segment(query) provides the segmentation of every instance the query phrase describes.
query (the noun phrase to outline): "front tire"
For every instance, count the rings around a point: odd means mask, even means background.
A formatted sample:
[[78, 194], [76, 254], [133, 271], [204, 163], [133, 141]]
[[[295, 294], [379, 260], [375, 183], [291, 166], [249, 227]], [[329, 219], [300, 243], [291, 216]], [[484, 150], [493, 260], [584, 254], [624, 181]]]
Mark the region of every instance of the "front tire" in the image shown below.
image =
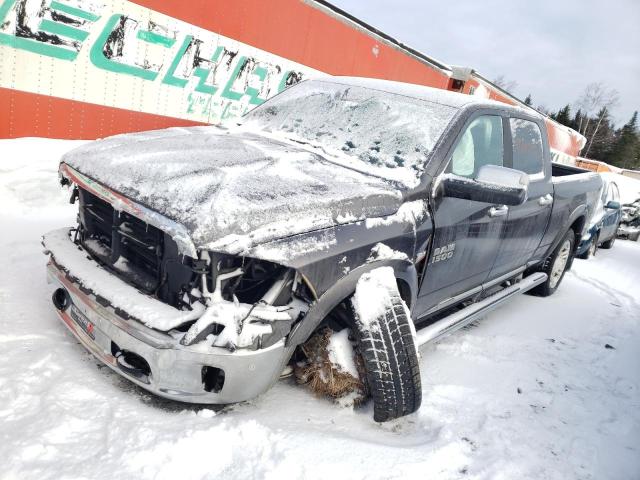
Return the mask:
[[571, 256], [574, 251], [575, 239], [575, 235], [572, 229], [569, 229], [552, 254], [545, 261], [539, 271], [546, 273], [548, 277], [546, 281], [531, 290], [533, 294], [544, 297], [552, 295], [558, 288], [571, 262]]
[[[367, 380], [374, 404], [374, 421], [383, 422], [411, 414], [420, 408], [422, 397], [421, 382], [417, 349], [414, 339], [413, 327], [408, 308], [400, 296], [393, 271], [390, 267], [381, 267], [363, 275], [357, 286], [352, 302], [355, 316], [355, 331], [359, 350], [364, 362]], [[382, 306], [377, 314], [371, 315], [370, 302], [378, 303]]]

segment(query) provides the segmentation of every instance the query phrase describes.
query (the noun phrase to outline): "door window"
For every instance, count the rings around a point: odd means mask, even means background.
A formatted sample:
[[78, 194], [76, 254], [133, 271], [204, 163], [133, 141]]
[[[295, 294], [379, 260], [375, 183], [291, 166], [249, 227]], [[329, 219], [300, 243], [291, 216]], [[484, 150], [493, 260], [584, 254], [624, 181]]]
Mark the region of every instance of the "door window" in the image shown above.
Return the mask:
[[472, 178], [476, 177], [480, 168], [484, 165], [494, 165], [503, 166], [503, 140], [502, 117], [493, 115], [486, 115], [475, 118], [464, 132], [454, 150], [447, 171], [456, 175]]
[[610, 196], [608, 200], [610, 201], [614, 201], [619, 202], [620, 197], [619, 193], [619, 189], [615, 183], [611, 183], [610, 186], [610, 192], [611, 190]]
[[513, 145], [513, 168], [521, 171], [530, 175], [538, 174], [543, 172], [543, 145], [541, 132], [537, 124], [527, 120], [515, 118], [511, 118], [510, 123]]
[[603, 205], [607, 203], [607, 198], [610, 194], [610, 184], [608, 187], [606, 183], [605, 183], [602, 188], [602, 192], [601, 195], [600, 200], [602, 204]]

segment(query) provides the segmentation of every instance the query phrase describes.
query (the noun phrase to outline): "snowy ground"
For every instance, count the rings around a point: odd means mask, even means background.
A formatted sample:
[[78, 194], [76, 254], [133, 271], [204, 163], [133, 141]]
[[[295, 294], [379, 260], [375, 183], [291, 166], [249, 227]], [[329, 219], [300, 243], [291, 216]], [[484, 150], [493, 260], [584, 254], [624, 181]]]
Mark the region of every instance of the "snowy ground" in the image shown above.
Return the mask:
[[418, 414], [382, 425], [372, 423], [370, 406], [357, 411], [338, 407], [285, 380], [259, 399], [219, 411], [191, 407], [156, 399], [99, 365], [69, 334], [51, 309], [39, 238], [47, 230], [73, 223], [75, 212], [56, 185], [56, 158], [70, 143], [27, 139], [0, 142], [0, 273], [0, 460], [0, 479], [121, 478], [304, 478], [585, 479], [638, 480], [640, 471], [640, 244], [619, 240], [611, 251], [600, 250], [594, 260], [578, 261], [556, 295], [547, 299], [524, 296], [496, 311], [480, 323], [422, 351], [423, 405]]

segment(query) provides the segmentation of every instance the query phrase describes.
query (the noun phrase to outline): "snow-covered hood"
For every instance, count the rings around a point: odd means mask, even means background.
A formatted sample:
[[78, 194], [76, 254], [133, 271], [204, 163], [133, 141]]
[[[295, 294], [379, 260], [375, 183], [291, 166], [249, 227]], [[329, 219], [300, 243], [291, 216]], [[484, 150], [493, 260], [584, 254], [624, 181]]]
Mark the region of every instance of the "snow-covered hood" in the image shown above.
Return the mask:
[[70, 152], [63, 157], [63, 162], [107, 187], [185, 226], [196, 247], [238, 254], [264, 242], [361, 219], [395, 214], [402, 202], [402, 193], [393, 183], [331, 162], [317, 152], [300, 145], [241, 130], [232, 131], [216, 127], [194, 127], [162, 130], [116, 136], [90, 143]]

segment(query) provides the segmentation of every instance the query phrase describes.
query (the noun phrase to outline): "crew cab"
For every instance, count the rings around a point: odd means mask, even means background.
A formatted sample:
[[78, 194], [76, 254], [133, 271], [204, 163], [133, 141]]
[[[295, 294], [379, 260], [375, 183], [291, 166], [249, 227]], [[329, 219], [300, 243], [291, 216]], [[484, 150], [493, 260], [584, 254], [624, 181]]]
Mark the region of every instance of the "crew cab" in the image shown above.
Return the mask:
[[97, 358], [138, 385], [158, 395], [185, 402], [223, 404], [244, 401], [269, 390], [299, 347], [322, 326], [341, 324], [353, 329], [374, 405], [374, 420], [383, 421], [409, 414], [420, 407], [421, 391], [417, 347], [465, 325], [517, 294], [530, 290], [542, 296], [553, 294], [569, 267], [602, 185], [599, 175], [567, 171], [551, 163], [544, 121], [541, 115], [503, 104], [431, 88], [379, 80], [334, 77], [301, 82], [247, 113], [241, 125], [179, 128], [115, 136], [82, 146], [64, 156], [59, 168], [61, 183], [72, 188], [72, 201], [79, 201], [78, 224], [43, 236], [55, 308], [63, 323]]

